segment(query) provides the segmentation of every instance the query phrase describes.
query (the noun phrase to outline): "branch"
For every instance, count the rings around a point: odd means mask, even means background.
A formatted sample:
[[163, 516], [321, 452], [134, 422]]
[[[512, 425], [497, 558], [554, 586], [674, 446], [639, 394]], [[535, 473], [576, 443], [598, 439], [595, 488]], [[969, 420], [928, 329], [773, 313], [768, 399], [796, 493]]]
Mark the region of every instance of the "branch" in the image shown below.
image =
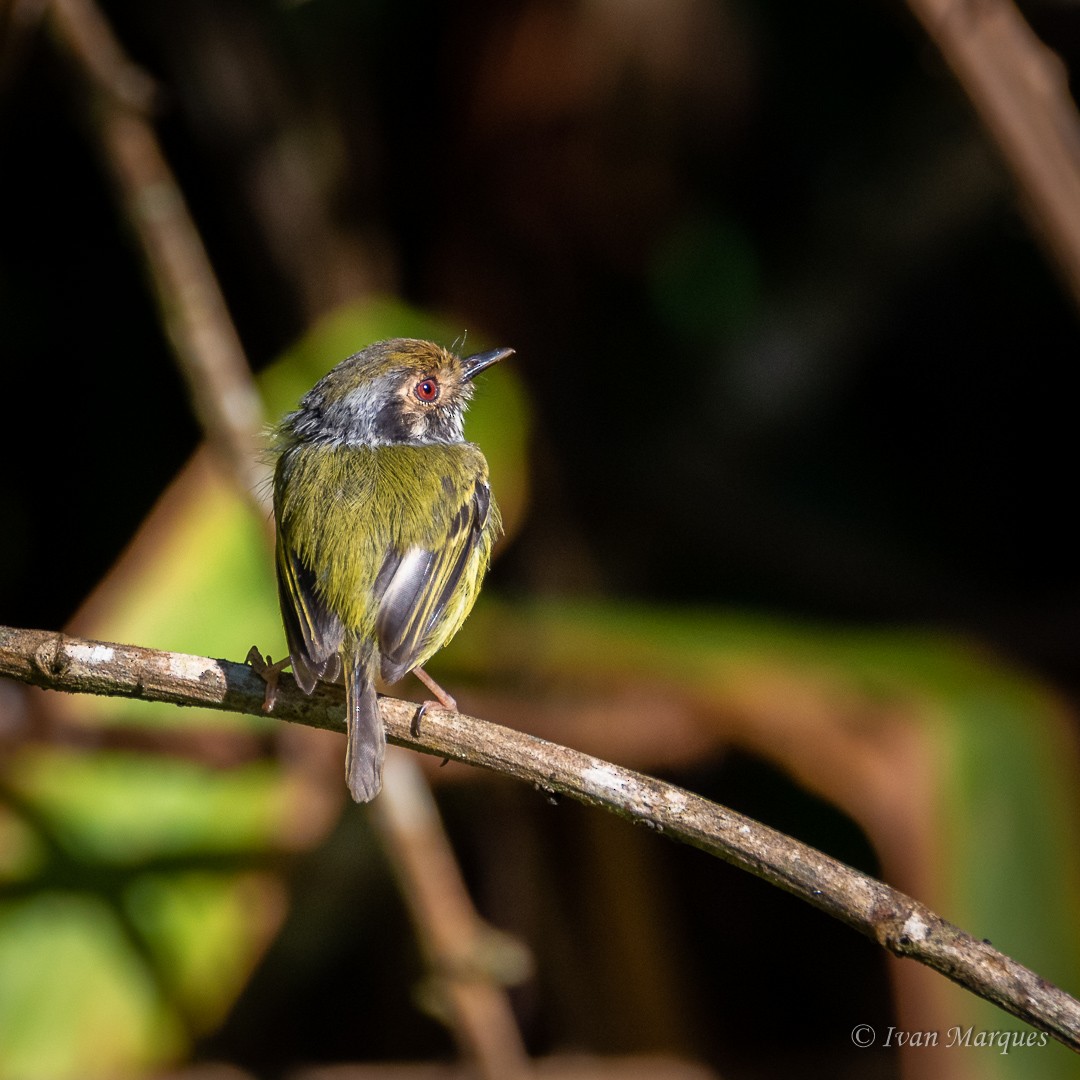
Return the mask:
[[1038, 39], [1012, 0], [981, 0], [977, 3], [949, 0], [907, 0], [910, 7], [943, 54], [1013, 172], [1039, 235], [1056, 259], [1075, 302], [1080, 304], [1080, 117], [1069, 91], [1067, 72], [1060, 58]]
[[[419, 737], [410, 732], [416, 704], [382, 696], [379, 703], [391, 743], [485, 768], [606, 810], [712, 854], [800, 898], [878, 942], [895, 955], [916, 960], [1080, 1052], [1080, 1003], [1000, 952], [949, 923], [917, 901], [767, 826], [677, 787], [562, 746], [482, 720], [434, 708], [426, 712]], [[55, 632], [0, 628], [0, 674], [46, 689], [122, 696], [260, 715], [266, 685], [250, 667], [232, 662], [73, 638]], [[342, 690], [320, 684], [310, 698], [301, 693], [289, 677], [282, 680], [275, 710], [277, 718], [329, 730], [343, 731]]]

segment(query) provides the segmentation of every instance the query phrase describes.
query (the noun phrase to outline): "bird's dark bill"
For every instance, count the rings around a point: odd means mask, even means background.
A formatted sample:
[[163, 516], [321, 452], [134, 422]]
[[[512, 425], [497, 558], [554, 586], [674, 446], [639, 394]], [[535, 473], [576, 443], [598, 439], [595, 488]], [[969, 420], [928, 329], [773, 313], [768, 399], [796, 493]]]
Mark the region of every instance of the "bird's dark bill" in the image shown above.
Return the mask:
[[462, 360], [465, 380], [470, 380], [481, 371], [494, 364], [513, 355], [515, 350], [511, 348], [500, 348], [468, 356]]

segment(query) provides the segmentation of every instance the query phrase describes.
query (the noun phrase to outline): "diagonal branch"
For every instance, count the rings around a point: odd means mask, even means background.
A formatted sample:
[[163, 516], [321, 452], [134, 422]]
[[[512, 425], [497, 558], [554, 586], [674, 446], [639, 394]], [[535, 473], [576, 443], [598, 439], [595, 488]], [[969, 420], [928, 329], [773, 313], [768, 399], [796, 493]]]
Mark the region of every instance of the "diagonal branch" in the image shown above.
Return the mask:
[[155, 293], [163, 324], [189, 388], [197, 415], [213, 447], [244, 495], [266, 513], [266, 469], [258, 458], [258, 437], [262, 422], [262, 405], [253, 384], [245, 353], [204, 245], [181, 190], [145, 111], [153, 98], [153, 82], [126, 56], [99, 8], [90, 0], [51, 0], [53, 30], [86, 77], [92, 92], [92, 117], [102, 154], [111, 172], [127, 218], [137, 237]]
[[[410, 732], [416, 704], [385, 697], [379, 701], [390, 741], [412, 749], [483, 767], [604, 809], [710, 853], [789, 892], [870, 937], [897, 956], [913, 958], [1080, 1052], [1080, 1003], [1027, 968], [951, 924], [919, 902], [782, 833], [682, 789], [566, 747], [478, 719], [440, 709], [428, 710], [419, 737]], [[0, 675], [48, 689], [123, 696], [256, 714], [260, 713], [266, 685], [252, 669], [233, 662], [78, 639], [53, 632], [0, 628]], [[309, 699], [285, 678], [275, 709], [279, 719], [331, 730], [344, 730], [341, 689], [320, 685]]]
[[953, 70], [1014, 175], [1037, 233], [1056, 261], [1075, 302], [1080, 303], [1080, 118], [1069, 90], [1068, 74], [1060, 58], [1037, 38], [1013, 0], [907, 0], [910, 7]]

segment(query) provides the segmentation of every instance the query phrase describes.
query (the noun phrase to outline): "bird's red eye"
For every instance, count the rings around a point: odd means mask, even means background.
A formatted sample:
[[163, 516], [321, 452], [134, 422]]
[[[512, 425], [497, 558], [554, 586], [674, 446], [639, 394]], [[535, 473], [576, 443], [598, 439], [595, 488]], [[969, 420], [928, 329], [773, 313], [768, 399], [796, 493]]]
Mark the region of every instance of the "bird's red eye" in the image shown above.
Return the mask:
[[440, 393], [440, 386], [437, 380], [433, 377], [428, 377], [423, 379], [414, 386], [414, 395], [422, 402], [429, 403], [436, 401], [439, 397]]

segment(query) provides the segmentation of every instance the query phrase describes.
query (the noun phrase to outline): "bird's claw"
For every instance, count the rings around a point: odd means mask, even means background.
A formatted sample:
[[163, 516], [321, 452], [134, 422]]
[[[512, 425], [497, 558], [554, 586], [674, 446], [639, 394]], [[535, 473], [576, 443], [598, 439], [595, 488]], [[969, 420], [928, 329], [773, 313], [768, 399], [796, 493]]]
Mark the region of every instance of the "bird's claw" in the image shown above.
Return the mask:
[[417, 709], [413, 715], [410, 725], [410, 733], [413, 738], [419, 738], [421, 729], [421, 723], [429, 705], [436, 703], [430, 702], [423, 702]]
[[252, 646], [245, 659], [252, 668], [266, 683], [266, 689], [262, 706], [262, 712], [269, 714], [273, 710], [276, 700], [279, 678], [281, 671], [291, 664], [291, 657], [287, 657], [283, 660], [273, 663], [270, 656], [263, 657], [257, 646]]

